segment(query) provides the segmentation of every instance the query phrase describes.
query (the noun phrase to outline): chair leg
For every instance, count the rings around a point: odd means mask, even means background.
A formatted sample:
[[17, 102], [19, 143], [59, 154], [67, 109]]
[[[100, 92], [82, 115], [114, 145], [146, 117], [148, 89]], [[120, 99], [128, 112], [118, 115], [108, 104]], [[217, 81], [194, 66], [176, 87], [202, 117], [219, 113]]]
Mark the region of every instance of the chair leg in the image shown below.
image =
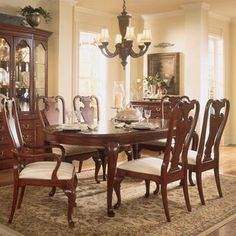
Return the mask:
[[18, 185], [14, 184], [13, 196], [12, 205], [10, 216], [8, 222], [8, 223], [12, 223], [13, 218], [15, 211], [17, 203], [18, 197], [19, 188]]
[[19, 209], [21, 206], [24, 195], [25, 191], [25, 186], [22, 186], [20, 196], [17, 207]]
[[79, 164], [78, 173], [80, 173], [82, 169], [83, 161], [79, 161]]
[[214, 172], [216, 184], [218, 192], [220, 197], [224, 197], [223, 196], [220, 183], [219, 169], [218, 166], [214, 168]]
[[51, 191], [49, 192], [49, 196], [52, 197], [54, 196], [56, 191], [56, 187], [54, 187], [56, 186], [52, 187]]
[[133, 155], [134, 157], [133, 152], [133, 148], [131, 144], [128, 148], [128, 150], [125, 150], [125, 152], [128, 158], [128, 162], [129, 161], [133, 160]]
[[168, 205], [167, 192], [167, 185], [165, 184], [166, 185], [161, 185], [161, 191], [163, 204], [166, 217], [167, 221], [170, 222], [171, 222], [169, 211]]
[[95, 163], [95, 180], [97, 183], [101, 183], [100, 182], [98, 178], [98, 174], [101, 166], [101, 162], [97, 156], [93, 156], [93, 159]]
[[68, 209], [67, 216], [69, 227], [72, 228], [74, 227], [74, 223], [72, 219], [73, 208], [76, 206], [76, 194], [74, 189], [72, 190], [65, 190], [65, 194], [67, 195], [68, 199]]
[[184, 195], [186, 206], [188, 211], [190, 212], [191, 210], [191, 206], [189, 197], [188, 188], [187, 173], [186, 174], [184, 178], [181, 182], [182, 182]]
[[150, 180], [145, 180], [145, 181], [146, 190], [145, 197], [148, 198], [150, 194]]
[[153, 193], [154, 193], [154, 195], [158, 194], [159, 192], [159, 183], [156, 182], [156, 188]]
[[192, 178], [192, 171], [189, 170], [189, 182], [191, 186], [195, 186], [195, 185]]
[[117, 198], [117, 202], [114, 206], [114, 209], [118, 209], [120, 207], [121, 203], [121, 194], [120, 189], [121, 183], [124, 178], [125, 177], [121, 177], [117, 176], [116, 178], [115, 176], [114, 184], [114, 188]]
[[201, 202], [202, 205], [205, 205], [205, 202], [203, 192], [202, 183], [202, 179], [201, 172], [196, 172], [196, 177], [198, 190]]

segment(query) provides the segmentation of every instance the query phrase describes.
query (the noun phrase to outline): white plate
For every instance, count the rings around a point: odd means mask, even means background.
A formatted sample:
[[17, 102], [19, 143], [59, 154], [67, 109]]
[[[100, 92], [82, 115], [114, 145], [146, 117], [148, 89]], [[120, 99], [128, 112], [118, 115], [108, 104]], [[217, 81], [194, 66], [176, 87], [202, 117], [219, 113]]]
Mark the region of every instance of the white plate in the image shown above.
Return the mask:
[[127, 127], [138, 130], [150, 130], [155, 129], [159, 127], [160, 126], [152, 124], [140, 123], [142, 124], [134, 123], [136, 124], [132, 124]]
[[62, 124], [58, 126], [58, 128], [66, 131], [80, 131], [81, 130], [81, 126], [77, 124]]

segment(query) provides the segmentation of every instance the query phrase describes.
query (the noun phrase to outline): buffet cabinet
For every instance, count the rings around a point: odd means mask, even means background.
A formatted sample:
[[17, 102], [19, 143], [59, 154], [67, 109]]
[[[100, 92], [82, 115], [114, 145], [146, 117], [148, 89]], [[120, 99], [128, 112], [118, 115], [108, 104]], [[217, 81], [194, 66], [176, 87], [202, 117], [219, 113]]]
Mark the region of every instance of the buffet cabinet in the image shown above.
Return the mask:
[[[0, 98], [7, 97], [15, 99], [18, 107], [20, 123], [24, 139], [27, 144], [39, 144], [43, 142], [43, 135], [42, 130], [36, 109], [36, 96], [47, 95], [47, 79], [48, 43], [48, 39], [51, 34], [51, 32], [23, 26], [19, 26], [4, 24], [0, 23]], [[12, 147], [7, 130], [3, 123], [1, 108], [0, 109], [0, 169], [7, 169], [12, 168], [13, 158], [11, 151]]]
[[[143, 110], [151, 110], [151, 118], [162, 118], [162, 114], [161, 99], [156, 99], [154, 100], [146, 100], [132, 101], [130, 102], [132, 106], [132, 107], [136, 108], [137, 107], [143, 107]], [[167, 102], [165, 102], [164, 105], [163, 110], [164, 114], [164, 118], [168, 118], [170, 114], [170, 109], [168, 105], [170, 104]]]

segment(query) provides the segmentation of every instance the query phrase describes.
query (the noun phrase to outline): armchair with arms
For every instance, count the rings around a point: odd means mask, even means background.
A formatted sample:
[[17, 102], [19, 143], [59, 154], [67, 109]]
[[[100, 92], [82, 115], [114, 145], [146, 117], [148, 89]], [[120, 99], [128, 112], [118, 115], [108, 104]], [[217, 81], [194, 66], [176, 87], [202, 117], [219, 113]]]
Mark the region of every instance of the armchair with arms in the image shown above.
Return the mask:
[[[72, 164], [64, 162], [64, 148], [59, 145], [53, 145], [37, 147], [38, 146], [29, 146], [24, 142], [20, 127], [16, 104], [14, 99], [5, 99], [3, 107], [3, 119], [4, 123], [8, 129], [13, 148], [12, 150], [14, 158], [14, 164], [13, 168], [14, 178], [14, 185], [12, 207], [8, 223], [12, 222], [16, 207], [20, 209], [22, 202], [26, 186], [33, 186], [56, 187], [61, 188], [68, 197], [68, 206], [67, 217], [69, 226], [74, 228], [74, 223], [72, 219], [72, 213], [73, 209], [76, 205], [76, 195], [77, 179], [74, 167]], [[53, 147], [60, 150], [59, 154], [45, 152], [45, 149], [51, 148]], [[18, 199], [19, 191], [21, 189], [20, 197]], [[41, 161], [46, 160], [48, 161]]]

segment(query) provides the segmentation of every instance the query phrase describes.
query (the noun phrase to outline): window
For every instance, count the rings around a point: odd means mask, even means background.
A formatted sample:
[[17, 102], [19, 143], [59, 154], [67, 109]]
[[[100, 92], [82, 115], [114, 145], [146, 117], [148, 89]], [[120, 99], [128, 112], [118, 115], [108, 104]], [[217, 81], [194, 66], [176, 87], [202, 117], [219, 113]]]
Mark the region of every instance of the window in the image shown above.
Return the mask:
[[223, 39], [219, 36], [209, 36], [208, 39], [208, 44], [209, 64], [209, 86], [208, 97], [213, 99], [222, 98], [224, 97], [224, 79], [225, 81], [224, 74], [224, 60]]
[[106, 101], [105, 97], [106, 93], [106, 82], [107, 74], [106, 76], [107, 67], [105, 58], [97, 47], [94, 42], [95, 38], [97, 38], [97, 34], [94, 33], [80, 32], [79, 65], [79, 78], [78, 85], [79, 94], [83, 96], [96, 95], [99, 100], [100, 110], [100, 114], [101, 120], [105, 116], [106, 108]]

